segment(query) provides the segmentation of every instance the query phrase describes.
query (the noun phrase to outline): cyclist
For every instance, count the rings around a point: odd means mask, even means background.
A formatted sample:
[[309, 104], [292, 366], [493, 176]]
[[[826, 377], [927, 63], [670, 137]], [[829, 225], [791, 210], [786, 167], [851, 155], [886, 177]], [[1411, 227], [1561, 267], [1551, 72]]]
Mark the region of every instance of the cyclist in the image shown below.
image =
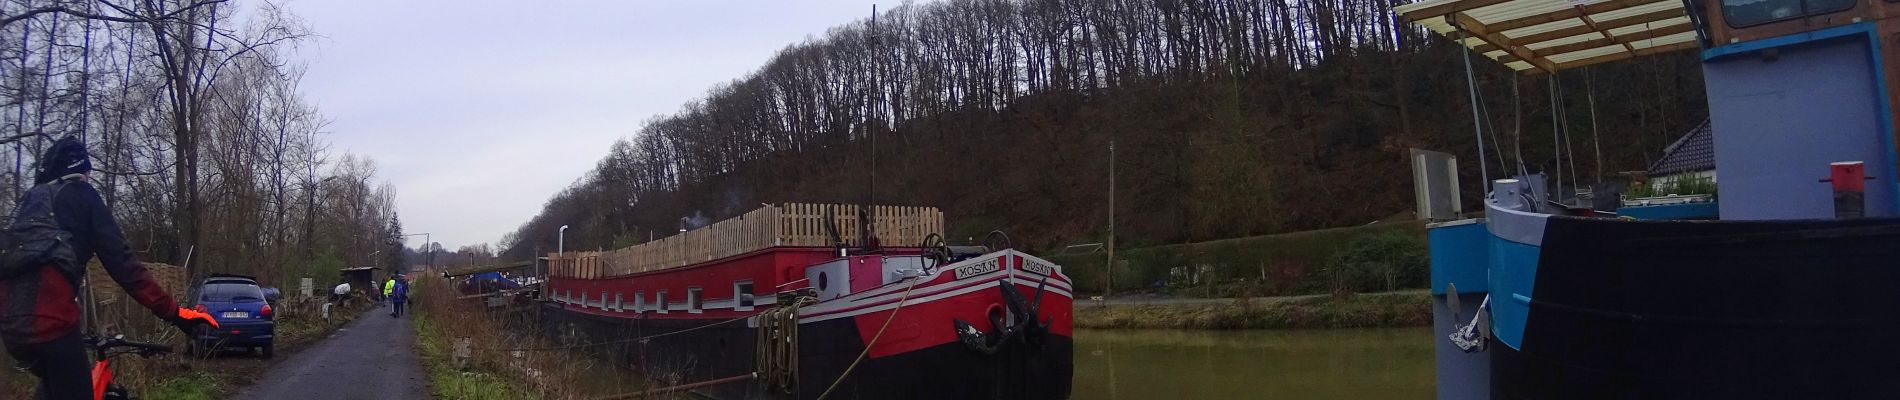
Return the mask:
[[[40, 379], [39, 396], [46, 399], [90, 399], [92, 394], [90, 367], [79, 325], [81, 310], [76, 298], [80, 278], [52, 263], [0, 281], [0, 341], [15, 361]], [[96, 254], [108, 275], [135, 300], [157, 316], [190, 335], [196, 330], [196, 323], [180, 315], [185, 312], [134, 257], [119, 226], [99, 193], [87, 180], [92, 169], [84, 143], [70, 135], [56, 141], [39, 160], [35, 185], [65, 183], [52, 197], [53, 216], [60, 229], [71, 234], [70, 244], [81, 266]]]

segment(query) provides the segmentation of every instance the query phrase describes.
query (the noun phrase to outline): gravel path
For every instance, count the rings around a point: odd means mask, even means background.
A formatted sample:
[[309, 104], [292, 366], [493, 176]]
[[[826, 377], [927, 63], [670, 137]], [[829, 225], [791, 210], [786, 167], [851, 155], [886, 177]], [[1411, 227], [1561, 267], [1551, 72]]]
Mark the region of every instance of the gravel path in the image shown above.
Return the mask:
[[407, 317], [390, 318], [388, 306], [369, 310], [345, 327], [265, 371], [251, 386], [239, 392], [232, 399], [424, 399], [429, 397], [428, 378], [416, 353], [414, 329]]

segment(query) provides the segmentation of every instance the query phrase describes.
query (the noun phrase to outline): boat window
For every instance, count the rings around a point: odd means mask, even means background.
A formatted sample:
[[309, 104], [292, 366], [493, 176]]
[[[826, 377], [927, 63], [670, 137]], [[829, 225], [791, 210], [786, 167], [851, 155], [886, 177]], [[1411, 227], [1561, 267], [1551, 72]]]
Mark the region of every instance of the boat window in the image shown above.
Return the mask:
[[689, 313], [701, 313], [703, 306], [701, 293], [703, 288], [695, 287], [688, 288], [687, 296], [688, 308]]
[[754, 301], [753, 286], [753, 282], [748, 280], [735, 282], [734, 287], [734, 294], [736, 309], [740, 311], [749, 311], [753, 309]]
[[636, 312], [642, 312], [646, 311], [647, 306], [644, 302], [644, 291], [637, 291], [634, 295], [634, 303], [633, 310]]
[[1853, 0], [1722, 0], [1724, 18], [1728, 25], [1737, 28], [1785, 20], [1836, 12], [1851, 9], [1854, 4]]
[[623, 310], [623, 294], [616, 292], [614, 295], [614, 300], [613, 304], [611, 308], [616, 311], [620, 311]]
[[666, 297], [667, 291], [661, 290], [656, 293], [656, 297], [655, 304], [659, 313], [663, 314], [668, 313], [668, 305], [666, 301]]

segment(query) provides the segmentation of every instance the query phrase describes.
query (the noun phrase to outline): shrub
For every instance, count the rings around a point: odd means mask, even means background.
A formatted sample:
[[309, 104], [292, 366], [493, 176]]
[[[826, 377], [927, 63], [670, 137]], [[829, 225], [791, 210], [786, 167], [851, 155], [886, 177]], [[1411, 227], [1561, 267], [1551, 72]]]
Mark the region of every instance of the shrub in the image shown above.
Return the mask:
[[1425, 243], [1416, 237], [1402, 234], [1385, 233], [1360, 237], [1349, 242], [1344, 250], [1334, 254], [1328, 261], [1326, 269], [1335, 290], [1349, 292], [1388, 291], [1403, 288], [1425, 287], [1429, 278], [1429, 257]]

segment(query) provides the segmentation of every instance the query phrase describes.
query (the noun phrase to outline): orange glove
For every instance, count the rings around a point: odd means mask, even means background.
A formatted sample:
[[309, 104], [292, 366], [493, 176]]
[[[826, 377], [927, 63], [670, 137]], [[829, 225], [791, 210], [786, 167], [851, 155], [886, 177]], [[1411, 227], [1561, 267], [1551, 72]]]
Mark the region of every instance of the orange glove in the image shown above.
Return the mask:
[[216, 320], [206, 313], [191, 309], [180, 307], [175, 315], [165, 319], [183, 332], [188, 336], [195, 335], [199, 325], [205, 324], [214, 328], [220, 327]]

